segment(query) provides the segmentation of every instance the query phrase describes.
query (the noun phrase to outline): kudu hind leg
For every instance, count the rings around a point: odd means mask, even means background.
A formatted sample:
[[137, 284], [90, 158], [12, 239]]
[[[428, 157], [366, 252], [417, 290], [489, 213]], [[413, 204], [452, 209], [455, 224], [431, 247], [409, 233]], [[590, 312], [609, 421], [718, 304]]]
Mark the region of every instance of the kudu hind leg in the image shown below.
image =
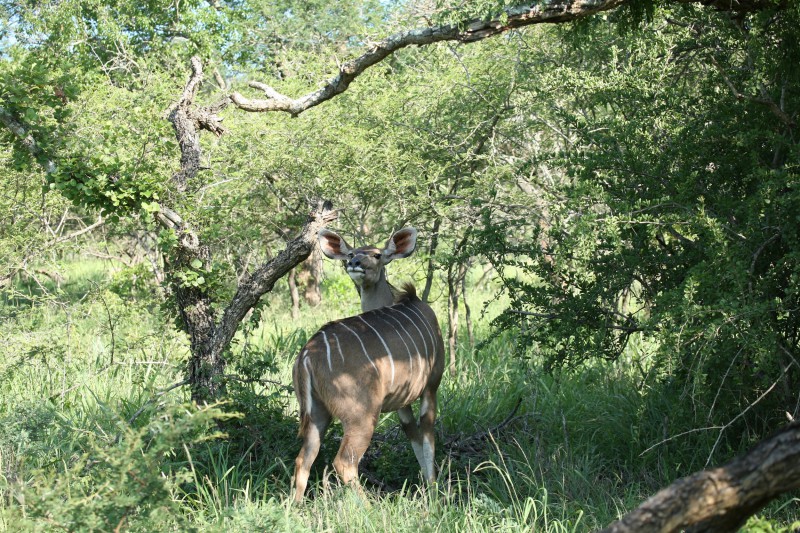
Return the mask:
[[311, 467], [318, 454], [322, 440], [329, 425], [331, 420], [331, 415], [321, 406], [314, 406], [311, 411], [307, 425], [302, 436], [303, 440], [303, 444], [295, 462], [295, 493], [294, 498], [296, 502], [302, 501], [305, 490], [306, 489]]
[[422, 445], [422, 466], [423, 474], [426, 480], [432, 483], [436, 481], [435, 460], [435, 435], [434, 428], [436, 417], [437, 405], [436, 390], [425, 389], [421, 397], [419, 429], [421, 435]]
[[353, 484], [354, 487], [358, 488], [358, 465], [368, 447], [373, 435], [378, 416], [367, 415], [343, 422], [344, 435], [338, 452], [333, 462], [333, 466], [341, 480], [346, 485]]

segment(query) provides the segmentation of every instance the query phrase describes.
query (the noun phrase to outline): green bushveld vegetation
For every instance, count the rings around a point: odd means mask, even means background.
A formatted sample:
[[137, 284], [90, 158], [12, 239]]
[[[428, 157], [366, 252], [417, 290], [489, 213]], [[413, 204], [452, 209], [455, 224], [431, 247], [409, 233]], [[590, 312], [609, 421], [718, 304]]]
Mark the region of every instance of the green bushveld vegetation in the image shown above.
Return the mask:
[[[477, 347], [461, 339], [457, 376], [446, 378], [440, 390], [440, 416], [437, 424], [439, 483], [435, 488], [418, 485], [417, 463], [394, 415], [386, 415], [362, 465], [381, 486], [367, 482], [367, 498], [337, 486], [330, 466], [342, 429], [337, 424], [330, 430], [312, 474], [310, 501], [299, 507], [288, 504], [293, 460], [298, 448], [296, 402], [289, 388], [291, 363], [302, 344], [323, 322], [358, 310], [355, 292], [341, 273], [329, 266], [323, 285], [324, 305], [294, 321], [290, 317], [287, 291], [279, 290], [269, 302], [270, 312], [236, 340], [231, 371], [269, 381], [231, 384], [225, 404], [203, 407], [190, 405], [186, 388], [159, 393], [181, 379], [188, 346], [182, 335], [164, 324], [161, 308], [149, 292], [118, 294], [121, 269], [103, 261], [74, 258], [64, 264], [64, 282], [44, 300], [32, 284], [17, 284], [15, 297], [6, 296], [0, 308], [4, 321], [0, 335], [7, 356], [0, 371], [4, 401], [0, 409], [1, 526], [9, 530], [109, 530], [121, 525], [128, 530], [375, 530], [516, 531], [523, 527], [549, 531], [582, 531], [600, 528], [668, 482], [703, 463], [719, 432], [710, 430], [648, 448], [668, 436], [665, 419], [681, 414], [682, 397], [654, 391], [640, 371], [652, 369], [654, 348], [639, 340], [631, 342], [620, 362], [594, 362], [572, 372], [545, 373], [539, 365], [514, 356], [519, 336], [508, 333], [494, 335], [486, 324], [507, 302], [494, 300], [494, 289], [475, 285], [469, 303], [487, 314], [476, 326]], [[752, 531], [783, 530], [799, 517], [790, 497], [772, 505], [750, 522]], [[399, 280], [414, 269], [398, 267], [392, 278]], [[342, 285], [352, 292], [341, 302]], [[442, 315], [441, 300], [434, 304]]]
[[[512, 2], [317, 2], [113, 2], [73, 0], [52, 3], [0, 1], [0, 530], [75, 530], [585, 531], [605, 526], [675, 479], [734, 457], [800, 414], [798, 279], [800, 268], [797, 117], [800, 94], [800, 3], [763, 1], [746, 13], [669, 0], [636, 2], [566, 25], [522, 29], [466, 46], [449, 42], [400, 50], [363, 73], [344, 93], [295, 117], [219, 108], [226, 134], [200, 136], [201, 167], [184, 188], [176, 183], [181, 153], [167, 115], [186, 85], [191, 56], [201, 57], [206, 73], [196, 105], [209, 105], [237, 90], [256, 98], [247, 81], [261, 80], [288, 96], [305, 94], [378, 39], [407, 28], [495, 17]], [[290, 367], [304, 341], [326, 321], [359, 312], [357, 293], [336, 264], [328, 263], [321, 283], [322, 304], [292, 317], [289, 291], [282, 282], [245, 315], [230, 343], [221, 350], [224, 390], [212, 396], [188, 385], [187, 362], [206, 362], [194, 312], [217, 322], [247, 275], [278, 253], [303, 223], [309, 201], [329, 198], [342, 213], [335, 225], [358, 245], [378, 242], [403, 224], [421, 231], [416, 255], [389, 266], [392, 281], [432, 282], [430, 297], [445, 332], [456, 340], [455, 370], [440, 386], [436, 460], [441, 472], [436, 487], [419, 486], [416, 460], [393, 414], [384, 417], [364, 461], [366, 496], [338, 486], [328, 474], [342, 428], [333, 426], [312, 471], [309, 499], [302, 507], [289, 505], [289, 481], [299, 445]], [[798, 499], [788, 494], [748, 521], [747, 531], [795, 531], [800, 517]], [[163, 226], [166, 208], [179, 213], [185, 225]]]

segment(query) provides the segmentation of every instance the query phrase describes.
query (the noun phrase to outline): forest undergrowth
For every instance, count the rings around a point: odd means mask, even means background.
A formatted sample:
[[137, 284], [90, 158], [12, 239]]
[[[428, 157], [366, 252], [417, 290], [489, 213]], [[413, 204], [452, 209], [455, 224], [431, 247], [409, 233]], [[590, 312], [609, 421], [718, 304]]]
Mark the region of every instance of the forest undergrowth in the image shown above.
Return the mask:
[[[293, 322], [283, 293], [277, 290], [238, 335], [231, 354], [227, 401], [214, 405], [192, 406], [183, 379], [187, 340], [167, 323], [150, 284], [95, 260], [77, 260], [63, 265], [64, 281], [44, 287], [23, 279], [0, 297], [0, 507], [0, 530], [139, 531], [590, 531], [607, 525], [669, 482], [709, 465], [719, 465], [752, 444], [745, 430], [720, 436], [720, 430], [703, 429], [690, 400], [650, 368], [652, 348], [633, 336], [621, 361], [596, 362], [569, 370], [546, 374], [537, 360], [515, 357], [513, 333], [495, 334], [488, 325], [496, 306], [489, 287], [472, 287], [471, 298], [476, 346], [461, 338], [455, 376], [447, 374], [440, 389], [436, 459], [440, 474], [436, 486], [420, 485], [417, 463], [394, 414], [384, 415], [362, 466], [365, 495], [339, 485], [330, 466], [341, 438], [341, 426], [332, 426], [313, 469], [306, 503], [290, 505], [290, 478], [298, 449], [296, 405], [290, 386], [291, 363], [304, 342], [323, 323], [357, 310], [348, 280], [330, 276], [323, 284], [324, 304]], [[798, 499], [783, 498], [749, 521], [746, 531], [794, 531], [800, 518]]]

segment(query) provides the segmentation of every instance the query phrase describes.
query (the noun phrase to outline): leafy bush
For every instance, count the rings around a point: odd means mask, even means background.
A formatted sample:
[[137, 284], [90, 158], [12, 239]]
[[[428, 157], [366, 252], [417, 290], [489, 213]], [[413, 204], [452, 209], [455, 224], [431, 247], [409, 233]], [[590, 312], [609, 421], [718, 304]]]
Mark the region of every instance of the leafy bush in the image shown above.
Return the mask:
[[[47, 442], [52, 447], [60, 446], [59, 453], [52, 455], [50, 461], [43, 461], [44, 457], [39, 457], [41, 466], [29, 473], [33, 479], [10, 484], [8, 498], [12, 511], [8, 522], [13, 529], [57, 528], [72, 531], [110, 531], [124, 526], [136, 529], [137, 525], [158, 523], [178, 528], [186, 527], [174, 496], [175, 486], [189, 479], [190, 473], [186, 468], [175, 468], [176, 457], [201, 442], [222, 436], [214, 428], [217, 422], [230, 418], [217, 407], [196, 408], [177, 406], [151, 420], [142, 429], [132, 429], [121, 421], [116, 433], [78, 431], [65, 425], [64, 419], [54, 424], [63, 434], [62, 440]], [[22, 456], [34, 451], [28, 442], [17, 439], [18, 453]]]

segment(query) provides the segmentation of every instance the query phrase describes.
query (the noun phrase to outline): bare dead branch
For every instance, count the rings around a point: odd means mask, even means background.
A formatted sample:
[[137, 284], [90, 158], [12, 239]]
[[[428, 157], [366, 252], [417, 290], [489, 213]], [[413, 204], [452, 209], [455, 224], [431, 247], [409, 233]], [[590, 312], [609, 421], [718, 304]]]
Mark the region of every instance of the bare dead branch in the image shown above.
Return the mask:
[[487, 439], [491, 436], [496, 434], [512, 422], [518, 418], [516, 415], [522, 403], [522, 399], [520, 396], [511, 411], [503, 421], [491, 428], [469, 435], [458, 434], [450, 437], [447, 441], [443, 443], [443, 447], [447, 449], [449, 454], [467, 444], [475, 441]]
[[90, 232], [95, 229], [105, 224], [105, 220], [101, 217], [103, 216], [99, 214], [97, 220], [92, 224], [82, 229], [69, 234], [59, 237], [53, 241], [53, 244], [59, 243], [71, 240], [77, 237]]
[[288, 388], [291, 390], [288, 386], [280, 382], [274, 380], [259, 378], [247, 378], [232, 374], [225, 374], [221, 377], [225, 379], [245, 384], [256, 383], [266, 386], [273, 386], [279, 388]]

